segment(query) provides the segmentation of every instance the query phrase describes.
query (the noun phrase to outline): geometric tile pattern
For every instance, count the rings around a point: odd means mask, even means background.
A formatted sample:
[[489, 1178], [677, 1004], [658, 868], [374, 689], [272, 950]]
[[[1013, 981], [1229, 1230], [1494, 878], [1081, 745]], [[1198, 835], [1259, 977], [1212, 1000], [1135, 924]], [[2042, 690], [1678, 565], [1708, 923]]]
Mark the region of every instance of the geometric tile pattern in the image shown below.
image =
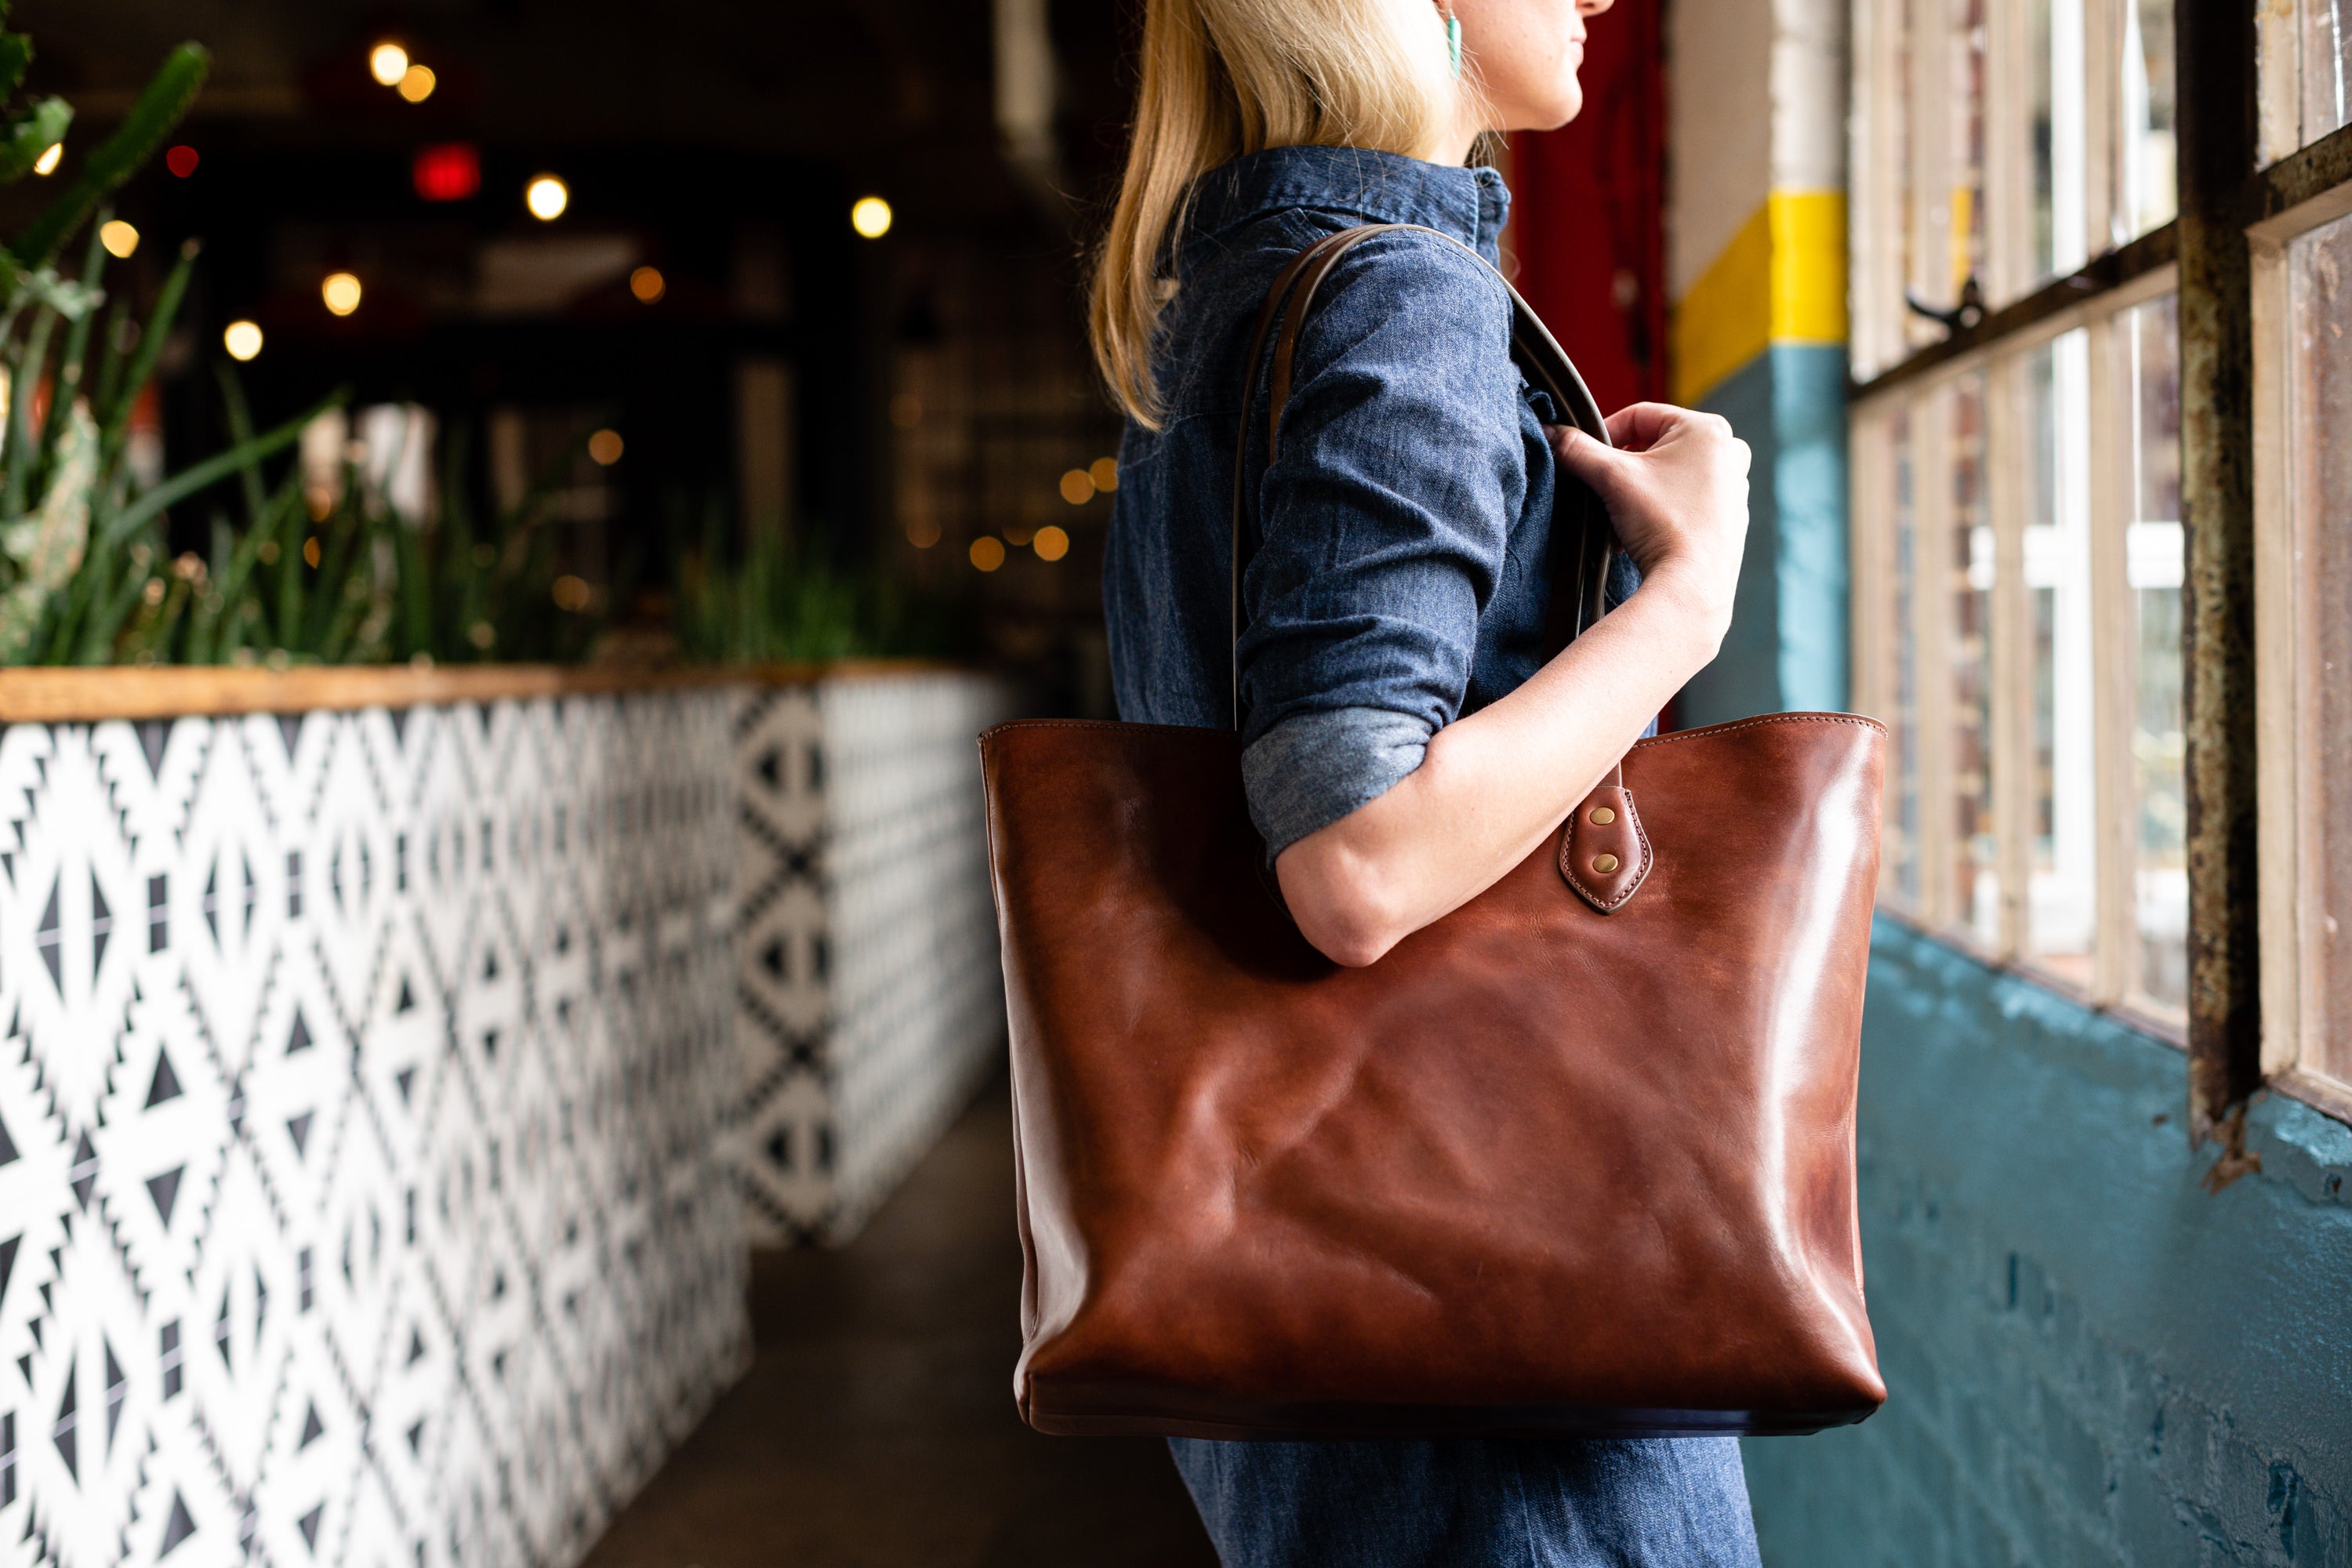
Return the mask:
[[741, 1117], [735, 996], [735, 693], [709, 690], [134, 724], [17, 725], [0, 730], [0, 1563], [96, 1568], [122, 1563], [566, 1568], [746, 1363], [743, 1215], [721, 1138]]
[[946, 672], [838, 675], [746, 691], [736, 717], [740, 787], [740, 1036], [746, 1089], [734, 1142], [754, 1242], [846, 1241], [933, 1142], [1001, 1057], [1005, 1018], [996, 921], [987, 862], [977, 734], [1013, 713], [1011, 689], [992, 678]]

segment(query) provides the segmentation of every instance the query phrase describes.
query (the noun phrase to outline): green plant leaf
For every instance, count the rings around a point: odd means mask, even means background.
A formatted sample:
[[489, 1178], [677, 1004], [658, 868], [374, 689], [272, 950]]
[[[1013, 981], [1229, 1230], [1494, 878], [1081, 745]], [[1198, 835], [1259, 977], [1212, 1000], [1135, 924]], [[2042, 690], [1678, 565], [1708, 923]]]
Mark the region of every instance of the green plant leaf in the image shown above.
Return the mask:
[[208, 73], [210, 56], [200, 45], [186, 43], [174, 49], [142, 92], [121, 127], [89, 154], [66, 189], [10, 248], [19, 261], [34, 268], [47, 263], [103, 199], [143, 163], [184, 114]]
[[114, 549], [126, 542], [137, 528], [184, 497], [199, 491], [247, 465], [296, 443], [304, 426], [326, 408], [339, 405], [344, 395], [339, 392], [317, 406], [269, 432], [197, 464], [149, 490], [110, 520], [99, 548]]
[[[51, 96], [33, 105], [28, 114], [8, 125], [5, 137], [0, 137], [0, 184], [22, 180], [44, 153], [65, 139], [73, 118], [73, 110], [64, 100]], [[9, 42], [22, 40], [22, 35], [0, 35], [0, 74], [5, 74], [9, 64], [7, 50]], [[25, 62], [16, 65], [18, 74], [29, 60], [29, 42], [25, 46]], [[13, 96], [13, 84], [0, 97]]]
[[0, 101], [5, 101], [16, 94], [34, 57], [34, 50], [30, 37], [25, 34], [0, 33]]

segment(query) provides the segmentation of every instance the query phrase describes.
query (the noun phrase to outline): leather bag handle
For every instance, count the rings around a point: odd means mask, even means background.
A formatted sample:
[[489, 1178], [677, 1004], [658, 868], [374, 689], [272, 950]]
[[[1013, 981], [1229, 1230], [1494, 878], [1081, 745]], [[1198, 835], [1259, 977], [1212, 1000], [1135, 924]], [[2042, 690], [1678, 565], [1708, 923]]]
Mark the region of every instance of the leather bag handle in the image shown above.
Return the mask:
[[[1236, 441], [1232, 512], [1229, 661], [1234, 728], [1243, 725], [1237, 644], [1246, 623], [1242, 584], [1250, 556], [1246, 521], [1250, 471], [1246, 455], [1248, 418], [1270, 336], [1275, 342], [1268, 392], [1266, 462], [1270, 466], [1278, 454], [1280, 425], [1293, 379], [1297, 342], [1318, 289], [1344, 255], [1360, 243], [1387, 232], [1429, 233], [1474, 258], [1503, 283], [1513, 307], [1513, 357], [1532, 385], [1547, 394], [1567, 421], [1605, 445], [1611, 441], [1598, 405], [1569, 356], [1518, 291], [1474, 249], [1454, 237], [1422, 225], [1365, 225], [1329, 236], [1300, 251], [1276, 278], [1258, 316], [1244, 366], [1241, 421]], [[1615, 541], [1602, 505], [1588, 488], [1562, 471], [1556, 486], [1552, 537], [1553, 574], [1545, 638], [1545, 658], [1552, 657], [1604, 614], [1608, 566]], [[1560, 548], [1569, 537], [1576, 542], [1572, 551]]]
[[[1243, 728], [1238, 644], [1246, 621], [1243, 587], [1246, 566], [1249, 412], [1270, 335], [1275, 340], [1267, 397], [1266, 464], [1278, 456], [1281, 419], [1294, 376], [1297, 342], [1320, 285], [1349, 249], [1367, 239], [1391, 232], [1424, 232], [1454, 246], [1494, 272], [1510, 297], [1513, 311], [1512, 357], [1532, 385], [1547, 394], [1566, 420], [1606, 446], [1611, 439], [1597, 403], [1570, 357], [1514, 286], [1472, 248], [1452, 236], [1420, 225], [1364, 225], [1326, 237], [1305, 248], [1278, 273], [1257, 318], [1246, 362], [1234, 459], [1232, 516], [1229, 660], [1234, 728]], [[1591, 907], [1606, 915], [1622, 908], [1645, 880], [1654, 861], [1652, 846], [1624, 784], [1622, 759], [1563, 824], [1557, 863], [1561, 879]], [[1552, 536], [1553, 573], [1546, 627], [1545, 658], [1552, 657], [1606, 614], [1606, 580], [1615, 538], [1601, 503], [1587, 486], [1562, 471], [1556, 483]]]

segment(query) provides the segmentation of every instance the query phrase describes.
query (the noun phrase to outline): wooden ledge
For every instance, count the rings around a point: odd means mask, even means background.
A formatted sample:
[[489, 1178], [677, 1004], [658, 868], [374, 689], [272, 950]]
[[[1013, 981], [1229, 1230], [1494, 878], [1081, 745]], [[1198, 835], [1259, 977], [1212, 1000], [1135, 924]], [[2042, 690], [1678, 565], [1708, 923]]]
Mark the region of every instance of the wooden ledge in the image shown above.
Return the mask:
[[698, 667], [658, 669], [540, 665], [307, 667], [286, 669], [205, 667], [0, 669], [0, 722], [91, 722], [387, 708], [710, 688], [741, 684], [801, 685], [829, 679], [867, 679], [956, 671], [959, 667], [927, 661], [881, 659], [735, 668]]

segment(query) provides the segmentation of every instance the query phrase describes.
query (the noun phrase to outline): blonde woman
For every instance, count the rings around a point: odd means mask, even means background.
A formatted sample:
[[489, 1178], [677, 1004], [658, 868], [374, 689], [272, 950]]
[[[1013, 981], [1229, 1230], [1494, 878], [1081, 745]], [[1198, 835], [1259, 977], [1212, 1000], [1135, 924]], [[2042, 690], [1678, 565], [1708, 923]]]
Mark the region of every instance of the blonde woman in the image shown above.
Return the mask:
[[[1747, 451], [1720, 419], [1658, 405], [1635, 405], [1611, 417], [1617, 451], [1562, 428], [1509, 358], [1510, 305], [1500, 279], [1465, 250], [1429, 234], [1391, 233], [1358, 246], [1326, 282], [1300, 342], [1280, 454], [1246, 497], [1253, 542], [1238, 650], [1246, 794], [1285, 898], [1305, 937], [1339, 964], [1373, 964], [1399, 940], [1483, 892], [1549, 836], [1722, 642], [1747, 525]], [[1248, 341], [1260, 303], [1283, 264], [1318, 237], [1367, 223], [1420, 224], [1494, 259], [1509, 195], [1494, 169], [1465, 166], [1488, 134], [1564, 124], [1578, 112], [1584, 24], [1611, 0], [1147, 0], [1140, 99], [1125, 181], [1094, 282], [1091, 325], [1101, 369], [1129, 415], [1105, 584], [1118, 705], [1129, 721], [1229, 726], [1228, 511]], [[1754, 1564], [1757, 1552], [1736, 1444], [1716, 1438], [1665, 1441], [1172, 1442], [1178, 1464], [1228, 1568], [1323, 1564]], [[1605, 500], [1627, 560], [1610, 614], [1559, 657], [1542, 661], [1552, 496], [1562, 467]], [[1252, 428], [1264, 430], [1266, 374], [1250, 366]]]

